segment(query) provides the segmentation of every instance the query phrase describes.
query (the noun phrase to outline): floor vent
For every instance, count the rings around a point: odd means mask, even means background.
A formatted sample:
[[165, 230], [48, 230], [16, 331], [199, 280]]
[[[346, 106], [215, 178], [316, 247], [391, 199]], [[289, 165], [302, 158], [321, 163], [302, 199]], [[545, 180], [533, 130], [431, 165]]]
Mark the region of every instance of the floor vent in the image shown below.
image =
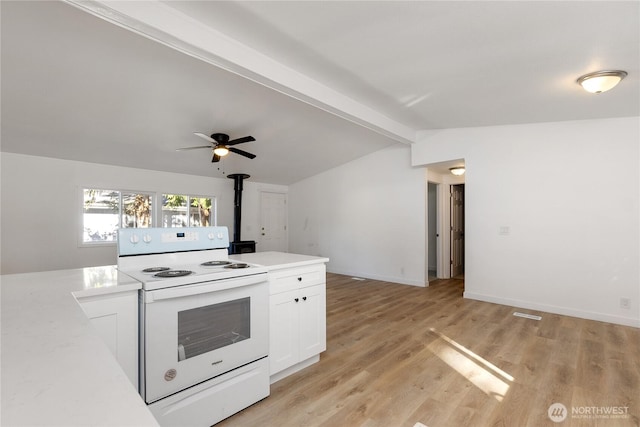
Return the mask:
[[514, 312], [513, 315], [517, 317], [521, 317], [529, 319], [537, 320], [541, 320], [543, 318], [540, 316], [523, 313], [518, 312]]
[[352, 280], [362, 281], [366, 280], [366, 279], [358, 277], [351, 277]]

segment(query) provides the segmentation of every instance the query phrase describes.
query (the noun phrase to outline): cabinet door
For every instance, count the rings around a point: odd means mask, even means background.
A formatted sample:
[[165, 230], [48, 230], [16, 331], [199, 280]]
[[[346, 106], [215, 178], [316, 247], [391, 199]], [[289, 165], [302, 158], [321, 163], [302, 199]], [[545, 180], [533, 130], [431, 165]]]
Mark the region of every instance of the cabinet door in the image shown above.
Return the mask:
[[298, 362], [299, 354], [299, 345], [298, 341], [299, 327], [298, 317], [299, 303], [295, 301], [300, 298], [297, 289], [296, 291], [284, 292], [270, 297], [270, 348], [269, 352], [270, 366], [270, 374], [272, 375]]
[[326, 289], [324, 284], [300, 289], [299, 315], [300, 333], [300, 351], [299, 360], [303, 360], [316, 355], [326, 350]]
[[78, 302], [100, 336], [116, 358], [134, 386], [138, 389], [138, 302], [137, 291], [132, 291], [109, 295], [94, 296], [78, 298]]

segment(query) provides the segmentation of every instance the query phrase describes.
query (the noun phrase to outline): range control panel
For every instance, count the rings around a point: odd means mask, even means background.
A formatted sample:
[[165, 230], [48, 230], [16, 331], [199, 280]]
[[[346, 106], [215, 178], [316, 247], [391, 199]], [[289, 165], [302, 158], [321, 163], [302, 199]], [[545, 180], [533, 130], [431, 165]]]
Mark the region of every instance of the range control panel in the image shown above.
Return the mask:
[[227, 227], [218, 227], [194, 227], [172, 228], [132, 228], [118, 229], [118, 256], [165, 253], [187, 251], [229, 248], [229, 236]]
[[166, 232], [161, 234], [161, 240], [163, 243], [182, 242], [194, 242], [199, 240], [199, 232]]

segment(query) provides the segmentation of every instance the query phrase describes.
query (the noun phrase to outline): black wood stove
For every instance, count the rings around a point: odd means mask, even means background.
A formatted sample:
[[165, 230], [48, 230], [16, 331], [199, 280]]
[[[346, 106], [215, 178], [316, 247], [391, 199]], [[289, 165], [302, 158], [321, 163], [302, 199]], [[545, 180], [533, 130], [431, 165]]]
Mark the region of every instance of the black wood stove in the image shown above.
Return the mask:
[[247, 174], [231, 174], [227, 177], [234, 180], [234, 189], [235, 193], [234, 200], [234, 216], [233, 239], [229, 247], [229, 254], [234, 254], [251, 253], [256, 252], [256, 241], [241, 241], [241, 218], [242, 202], [243, 180], [251, 176]]

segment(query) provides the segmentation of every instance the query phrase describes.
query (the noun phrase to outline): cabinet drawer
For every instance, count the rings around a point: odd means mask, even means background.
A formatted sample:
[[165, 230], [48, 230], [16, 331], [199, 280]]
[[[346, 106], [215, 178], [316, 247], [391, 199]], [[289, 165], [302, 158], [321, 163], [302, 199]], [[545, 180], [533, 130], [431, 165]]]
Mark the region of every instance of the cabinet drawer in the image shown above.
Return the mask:
[[326, 279], [326, 269], [324, 264], [323, 264], [288, 269], [276, 270], [269, 273], [270, 294], [274, 294], [315, 285], [325, 283]]

